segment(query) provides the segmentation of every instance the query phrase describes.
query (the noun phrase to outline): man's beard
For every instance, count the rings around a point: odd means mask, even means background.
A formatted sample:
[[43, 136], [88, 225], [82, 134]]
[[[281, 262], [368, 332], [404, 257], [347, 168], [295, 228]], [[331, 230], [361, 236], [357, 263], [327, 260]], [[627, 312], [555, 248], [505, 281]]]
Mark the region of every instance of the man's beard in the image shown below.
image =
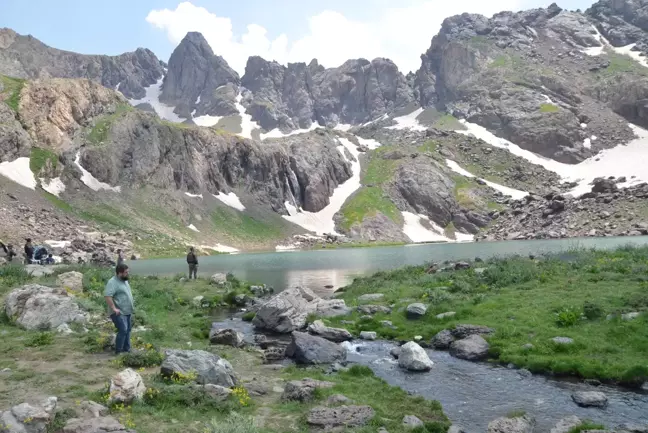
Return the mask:
[[121, 281], [127, 281], [129, 280], [129, 276], [127, 274], [126, 276], [122, 276], [119, 278], [123, 280]]

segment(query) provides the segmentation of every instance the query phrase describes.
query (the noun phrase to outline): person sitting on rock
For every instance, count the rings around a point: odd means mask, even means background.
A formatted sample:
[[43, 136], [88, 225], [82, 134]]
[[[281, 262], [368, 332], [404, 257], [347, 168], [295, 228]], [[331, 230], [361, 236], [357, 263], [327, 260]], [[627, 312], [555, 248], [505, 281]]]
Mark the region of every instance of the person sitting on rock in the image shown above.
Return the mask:
[[195, 281], [195, 279], [197, 279], [198, 260], [193, 247], [190, 247], [189, 252], [187, 255], [186, 259], [188, 264], [189, 270], [189, 279], [192, 279], [192, 274]]
[[52, 265], [56, 262], [55, 261], [52, 254], [48, 254], [47, 258], [45, 260], [45, 264], [48, 265]]
[[26, 242], [24, 246], [25, 263], [27, 264], [31, 264], [33, 258], [34, 252], [34, 247], [33, 247], [31, 238], [26, 238]]
[[117, 330], [117, 334], [115, 342], [115, 351], [117, 355], [122, 353], [131, 351], [130, 336], [132, 328], [132, 315], [134, 311], [134, 303], [129, 281], [129, 270], [128, 266], [124, 264], [116, 265], [115, 275], [107, 283], [104, 293], [105, 300], [109, 310], [110, 318]]

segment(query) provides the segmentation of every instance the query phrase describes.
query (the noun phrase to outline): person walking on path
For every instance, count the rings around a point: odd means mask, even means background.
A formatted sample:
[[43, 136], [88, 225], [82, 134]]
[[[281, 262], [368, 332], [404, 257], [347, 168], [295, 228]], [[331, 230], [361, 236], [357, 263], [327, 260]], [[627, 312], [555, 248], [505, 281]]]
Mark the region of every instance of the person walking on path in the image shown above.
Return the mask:
[[197, 275], [198, 261], [193, 247], [190, 247], [190, 249], [186, 259], [188, 264], [189, 270], [189, 279], [192, 279], [192, 274], [194, 280], [197, 279]]
[[117, 330], [117, 336], [115, 342], [115, 350], [116, 354], [127, 352], [131, 351], [130, 336], [132, 328], [132, 315], [134, 311], [134, 303], [129, 281], [129, 269], [124, 263], [116, 266], [116, 275], [109, 280], [104, 291], [104, 295], [109, 311], [111, 319]]

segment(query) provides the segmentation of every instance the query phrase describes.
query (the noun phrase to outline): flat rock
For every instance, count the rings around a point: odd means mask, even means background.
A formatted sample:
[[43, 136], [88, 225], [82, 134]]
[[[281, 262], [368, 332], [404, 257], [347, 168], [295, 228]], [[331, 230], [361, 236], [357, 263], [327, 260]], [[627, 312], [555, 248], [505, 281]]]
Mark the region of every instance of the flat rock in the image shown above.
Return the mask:
[[285, 401], [297, 401], [304, 402], [313, 401], [315, 390], [319, 388], [332, 388], [335, 384], [331, 382], [322, 381], [305, 378], [306, 379], [292, 381], [288, 382], [284, 388], [282, 398]]
[[227, 281], [227, 275], [224, 273], [214, 273], [210, 278], [211, 283], [217, 285], [224, 285]]
[[200, 350], [166, 350], [166, 357], [161, 366], [161, 374], [166, 377], [171, 377], [175, 373], [177, 374], [188, 375], [192, 373], [197, 374], [196, 381], [201, 384], [212, 384], [227, 387], [234, 387], [238, 382], [238, 378], [231, 365], [228, 361], [214, 354]]
[[286, 356], [294, 358], [297, 363], [302, 364], [330, 364], [338, 361], [342, 361], [346, 359], [346, 352], [344, 348], [339, 345], [320, 337], [296, 331], [291, 334], [292, 341], [286, 350]]
[[410, 371], [428, 371], [432, 368], [433, 364], [425, 351], [421, 346], [414, 342], [409, 342], [400, 347], [400, 353], [398, 358], [399, 366]]
[[232, 393], [232, 389], [221, 386], [208, 383], [204, 385], [193, 385], [197, 388], [204, 390], [204, 392], [214, 399], [220, 401], [225, 401]]
[[146, 391], [146, 387], [141, 376], [131, 368], [127, 368], [112, 377], [110, 387], [110, 402], [126, 403], [130, 403], [136, 400], [140, 400]]
[[438, 319], [443, 319], [452, 317], [456, 315], [456, 312], [444, 312], [446, 313], [437, 314], [435, 317]]
[[488, 356], [489, 346], [488, 342], [484, 338], [479, 335], [472, 335], [463, 339], [455, 341], [450, 345], [450, 354], [458, 358], [473, 361], [483, 360]]
[[425, 315], [427, 311], [427, 307], [421, 303], [414, 303], [407, 306], [406, 311], [406, 315], [408, 319], [419, 319]]
[[350, 332], [345, 329], [341, 328], [335, 328], [326, 326], [323, 321], [317, 320], [309, 325], [308, 330], [310, 333], [321, 337], [334, 342], [338, 342], [349, 341], [353, 339], [353, 337]]
[[580, 391], [572, 394], [572, 398], [575, 403], [579, 406], [584, 407], [593, 407], [604, 408], [607, 406], [608, 400], [605, 394], [601, 392], [595, 391]]
[[106, 417], [79, 419], [75, 418], [68, 420], [63, 429], [63, 433], [126, 433], [135, 432], [124, 427], [121, 423], [111, 416], [106, 416]]
[[364, 426], [374, 417], [375, 413], [373, 409], [369, 406], [362, 406], [345, 405], [331, 408], [327, 407], [315, 407], [309, 413], [307, 417], [307, 421], [309, 425], [328, 431], [333, 431], [342, 427], [347, 428]]
[[431, 343], [434, 348], [439, 349], [449, 349], [451, 344], [455, 341], [455, 337], [452, 334], [450, 330], [442, 330], [435, 335], [432, 339]]
[[357, 307], [357, 311], [361, 313], [362, 314], [369, 315], [373, 315], [379, 313], [389, 314], [392, 311], [391, 308], [379, 305], [362, 305]]
[[32, 330], [55, 329], [63, 324], [78, 323], [86, 323], [88, 319], [87, 314], [81, 310], [73, 297], [69, 296], [64, 289], [56, 289], [35, 284], [29, 284], [10, 292], [5, 301], [5, 311], [8, 317], [14, 319], [16, 324], [25, 329]]
[[209, 341], [210, 339], [211, 344], [224, 345], [235, 347], [240, 347], [244, 345], [244, 336], [240, 333], [233, 329], [219, 329], [213, 328], [210, 332]]
[[550, 433], [567, 433], [573, 428], [582, 424], [581, 419], [576, 416], [572, 415], [562, 419], [551, 429]]
[[369, 302], [378, 301], [384, 298], [384, 294], [380, 293], [376, 293], [372, 294], [367, 294], [359, 296], [357, 299], [360, 302]]
[[493, 329], [485, 326], [479, 325], [461, 324], [455, 326], [455, 328], [450, 331], [455, 339], [462, 339], [472, 335], [491, 335], [494, 331]]
[[526, 416], [512, 418], [504, 417], [493, 420], [488, 424], [487, 433], [533, 433], [535, 425], [535, 421], [532, 417]]
[[15, 433], [46, 433], [49, 424], [54, 418], [57, 405], [57, 401], [56, 397], [50, 397], [37, 404], [33, 405], [29, 403], [25, 403], [19, 404], [6, 411], [0, 411], [0, 426], [3, 426], [2, 432]]

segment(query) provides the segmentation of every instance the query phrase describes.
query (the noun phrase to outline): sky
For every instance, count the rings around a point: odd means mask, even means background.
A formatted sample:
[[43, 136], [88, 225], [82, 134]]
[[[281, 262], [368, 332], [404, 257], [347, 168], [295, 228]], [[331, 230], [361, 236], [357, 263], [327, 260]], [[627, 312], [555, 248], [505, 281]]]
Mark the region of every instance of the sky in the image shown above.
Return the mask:
[[[518, 10], [548, 6], [553, 0], [353, 0], [226, 0], [122, 0], [100, 1], [76, 0], [1, 0], [0, 27], [9, 27], [21, 34], [30, 34], [53, 47], [88, 54], [116, 55], [142, 47], [148, 48], [165, 61], [188, 31], [199, 31], [205, 36], [215, 53], [224, 57], [233, 68], [243, 74], [248, 56], [256, 55], [285, 64], [289, 62], [308, 62], [315, 57], [324, 67], [337, 67], [348, 59], [385, 57], [393, 60], [404, 73], [418, 69], [421, 55], [429, 48], [431, 39], [437, 33], [444, 18], [464, 12], [479, 13], [489, 16], [504, 10]], [[557, 3], [566, 10], [585, 9], [592, 4], [593, 0], [565, 0]]]

